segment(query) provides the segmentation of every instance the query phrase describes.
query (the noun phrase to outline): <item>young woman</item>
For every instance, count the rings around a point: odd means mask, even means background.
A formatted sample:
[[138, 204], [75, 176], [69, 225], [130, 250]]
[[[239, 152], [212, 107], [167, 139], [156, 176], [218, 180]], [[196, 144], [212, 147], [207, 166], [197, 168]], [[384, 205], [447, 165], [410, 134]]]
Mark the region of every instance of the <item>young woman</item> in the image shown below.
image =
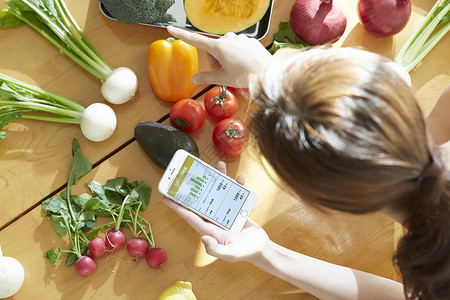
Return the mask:
[[[359, 214], [381, 210], [403, 224], [407, 232], [399, 243], [394, 259], [402, 276], [403, 284], [371, 274], [321, 261], [289, 250], [272, 242], [261, 227], [250, 219], [240, 234], [233, 234], [220, 229], [167, 199], [163, 200], [200, 233], [207, 252], [211, 255], [231, 262], [248, 261], [265, 271], [285, 280], [322, 299], [450, 299], [450, 172], [444, 161], [449, 152], [450, 122], [447, 116], [450, 108], [450, 85], [444, 92], [426, 121], [409, 86], [389, 65], [387, 60], [374, 53], [348, 48], [311, 49], [305, 52], [289, 49], [280, 50], [273, 57], [257, 41], [230, 33], [219, 39], [212, 39], [170, 27], [169, 31], [172, 35], [208, 52], [213, 72], [196, 74], [192, 79], [194, 83], [210, 83], [240, 87], [249, 87], [252, 99], [259, 103], [259, 110], [255, 116], [260, 150], [277, 173], [302, 200], [329, 209]], [[225, 172], [225, 164], [219, 163], [218, 169]]]

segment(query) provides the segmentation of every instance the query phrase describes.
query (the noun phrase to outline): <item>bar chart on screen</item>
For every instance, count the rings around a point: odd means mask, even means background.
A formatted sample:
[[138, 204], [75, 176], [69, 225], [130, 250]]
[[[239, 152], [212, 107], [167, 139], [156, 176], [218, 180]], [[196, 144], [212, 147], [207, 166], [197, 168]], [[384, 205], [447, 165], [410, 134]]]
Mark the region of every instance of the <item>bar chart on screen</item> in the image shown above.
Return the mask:
[[201, 176], [203, 177], [196, 176], [195, 178], [191, 177], [190, 179], [191, 189], [189, 193], [189, 195], [193, 197], [197, 197], [202, 187], [205, 182], [206, 178], [207, 178], [206, 175]]
[[184, 175], [182, 182], [179, 186], [178, 190], [175, 197], [181, 200], [188, 205], [194, 208], [197, 208], [199, 201], [205, 193], [210, 190], [215, 183], [217, 178], [211, 170], [207, 167], [198, 162], [194, 162], [191, 158], [188, 158], [189, 162], [186, 164], [188, 167], [187, 171]]
[[232, 225], [235, 218], [239, 212], [249, 193], [246, 189], [212, 169], [193, 159], [188, 157], [181, 168], [169, 191], [174, 197], [201, 214], [219, 223], [228, 228]]

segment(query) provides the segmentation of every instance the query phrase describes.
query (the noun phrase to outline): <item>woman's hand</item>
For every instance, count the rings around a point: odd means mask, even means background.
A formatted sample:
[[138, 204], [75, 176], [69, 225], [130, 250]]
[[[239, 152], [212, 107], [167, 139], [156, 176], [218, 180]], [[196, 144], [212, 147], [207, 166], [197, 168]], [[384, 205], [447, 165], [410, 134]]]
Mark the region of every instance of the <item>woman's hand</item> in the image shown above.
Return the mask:
[[[165, 197], [164, 196], [163, 201], [183, 218], [190, 225], [198, 232], [202, 235], [202, 241], [208, 254], [230, 262], [245, 261], [250, 261], [254, 256], [259, 256], [268, 245], [270, 241], [265, 231], [256, 223], [252, 220], [248, 219], [241, 232], [235, 233], [224, 230], [213, 224], [205, 220], [196, 214]], [[219, 162], [217, 168], [221, 172], [226, 173], [226, 166], [224, 162]], [[244, 178], [240, 176], [236, 179], [239, 183], [244, 184]]]
[[208, 59], [213, 72], [204, 72], [198, 73], [192, 77], [193, 84], [213, 84], [243, 88], [248, 87], [249, 75], [253, 73], [259, 73], [271, 58], [271, 54], [264, 47], [260, 42], [255, 39], [242, 35], [237, 35], [233, 33], [228, 33], [218, 39], [210, 38], [205, 36], [180, 29], [172, 26], [168, 26], [168, 32], [176, 38], [180, 39], [197, 48], [207, 51]]

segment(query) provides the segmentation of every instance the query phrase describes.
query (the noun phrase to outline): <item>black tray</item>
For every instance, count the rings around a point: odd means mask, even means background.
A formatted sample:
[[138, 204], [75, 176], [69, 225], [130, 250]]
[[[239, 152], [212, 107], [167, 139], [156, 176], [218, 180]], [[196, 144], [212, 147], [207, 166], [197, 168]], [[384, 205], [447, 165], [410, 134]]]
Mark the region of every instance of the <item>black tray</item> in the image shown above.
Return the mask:
[[[213, 36], [221, 36], [204, 32], [198, 29], [191, 24], [187, 18], [185, 13], [183, 0], [175, 0], [175, 3], [169, 9], [166, 14], [160, 22], [148, 24], [149, 23], [140, 23], [140, 25], [152, 26], [157, 27], [166, 27], [170, 25], [191, 31], [198, 32], [206, 35]], [[267, 11], [261, 20], [254, 25], [250, 27], [245, 30], [236, 34], [244, 34], [251, 38], [255, 38], [260, 40], [266, 36], [269, 30], [270, 23], [273, 5], [273, 0], [271, 0]], [[110, 15], [103, 5], [99, 2], [101, 11], [108, 19], [117, 20], [112, 16]]]

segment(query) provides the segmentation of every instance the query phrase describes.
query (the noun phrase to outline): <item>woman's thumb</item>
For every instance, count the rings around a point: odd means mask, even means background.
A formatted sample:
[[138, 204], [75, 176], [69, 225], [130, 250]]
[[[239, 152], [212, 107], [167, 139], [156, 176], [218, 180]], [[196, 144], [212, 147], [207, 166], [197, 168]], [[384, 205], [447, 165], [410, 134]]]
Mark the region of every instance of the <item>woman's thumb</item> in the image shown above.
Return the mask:
[[202, 243], [204, 244], [206, 251], [209, 255], [216, 256], [218, 245], [219, 245], [217, 240], [214, 238], [210, 236], [203, 236], [202, 239]]

